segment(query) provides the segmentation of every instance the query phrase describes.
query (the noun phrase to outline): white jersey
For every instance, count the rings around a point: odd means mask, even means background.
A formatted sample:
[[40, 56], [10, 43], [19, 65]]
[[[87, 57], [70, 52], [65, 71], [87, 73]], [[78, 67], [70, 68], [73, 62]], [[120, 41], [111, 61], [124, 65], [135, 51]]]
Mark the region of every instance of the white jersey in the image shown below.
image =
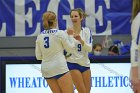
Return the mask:
[[132, 42], [131, 47], [131, 66], [134, 67], [138, 67], [139, 71], [138, 70], [139, 75], [138, 73], [139, 77], [140, 80], [140, 11], [137, 16], [135, 18], [132, 23], [131, 29], [132, 39], [131, 44]]
[[80, 42], [76, 40], [75, 44], [76, 48], [76, 53], [74, 53], [69, 57], [67, 58], [67, 62], [74, 63], [76, 63], [82, 66], [90, 67], [90, 61], [88, 57], [88, 53], [92, 51], [92, 39], [91, 30], [90, 32], [89, 28], [82, 28], [81, 32], [80, 33], [81, 38], [84, 40], [84, 45], [82, 46]]
[[35, 51], [36, 57], [38, 60], [42, 60], [41, 67], [42, 76], [45, 77], [52, 77], [56, 75], [65, 73], [65, 72], [69, 71], [67, 66], [65, 56], [64, 58], [63, 51], [64, 49], [70, 52], [75, 49], [74, 45], [75, 47], [73, 40], [74, 42], [74, 38], [71, 36], [67, 36], [69, 35], [65, 32], [61, 30], [53, 29], [49, 29], [51, 30], [45, 30], [39, 35], [38, 36], [36, 42], [36, 46]]

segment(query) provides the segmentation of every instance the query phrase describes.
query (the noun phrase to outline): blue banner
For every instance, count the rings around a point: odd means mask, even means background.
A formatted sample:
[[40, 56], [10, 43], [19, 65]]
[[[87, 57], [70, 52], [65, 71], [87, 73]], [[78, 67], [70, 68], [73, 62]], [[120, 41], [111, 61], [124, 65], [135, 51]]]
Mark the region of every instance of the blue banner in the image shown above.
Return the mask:
[[93, 35], [105, 35], [124, 34], [130, 34], [130, 28], [131, 24], [130, 22], [131, 14], [131, 10], [132, 0], [0, 0], [0, 37], [11, 36], [35, 36], [40, 33], [43, 29], [42, 22], [42, 14], [46, 11], [53, 11], [57, 14], [58, 20], [58, 28], [64, 30], [62, 29], [66, 29], [69, 26], [71, 26], [71, 21], [69, 15], [71, 9], [76, 8], [81, 8], [89, 15], [84, 22], [83, 26], [88, 26], [91, 30]]

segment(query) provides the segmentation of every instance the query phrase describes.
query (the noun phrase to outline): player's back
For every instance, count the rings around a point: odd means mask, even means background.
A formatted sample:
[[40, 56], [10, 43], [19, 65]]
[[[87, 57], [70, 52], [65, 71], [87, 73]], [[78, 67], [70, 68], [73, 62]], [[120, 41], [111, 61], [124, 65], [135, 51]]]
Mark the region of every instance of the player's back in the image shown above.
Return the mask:
[[37, 41], [38, 39], [40, 49], [42, 53], [41, 52], [42, 56], [42, 61], [51, 61], [60, 59], [64, 60], [63, 50], [64, 50], [62, 43], [62, 41], [60, 41], [64, 38], [62, 38], [65, 33], [63, 31], [55, 29], [53, 29], [46, 31], [46, 30], [38, 36]]

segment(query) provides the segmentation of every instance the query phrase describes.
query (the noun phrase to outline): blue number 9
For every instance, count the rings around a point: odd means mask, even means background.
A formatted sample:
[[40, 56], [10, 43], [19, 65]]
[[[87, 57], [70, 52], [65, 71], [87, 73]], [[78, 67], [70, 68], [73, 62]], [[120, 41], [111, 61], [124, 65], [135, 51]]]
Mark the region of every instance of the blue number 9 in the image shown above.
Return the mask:
[[45, 48], [49, 48], [49, 37], [44, 37], [45, 44], [44, 45]]
[[81, 51], [82, 48], [80, 43], [79, 45], [78, 43], [77, 48], [78, 46], [78, 51]]

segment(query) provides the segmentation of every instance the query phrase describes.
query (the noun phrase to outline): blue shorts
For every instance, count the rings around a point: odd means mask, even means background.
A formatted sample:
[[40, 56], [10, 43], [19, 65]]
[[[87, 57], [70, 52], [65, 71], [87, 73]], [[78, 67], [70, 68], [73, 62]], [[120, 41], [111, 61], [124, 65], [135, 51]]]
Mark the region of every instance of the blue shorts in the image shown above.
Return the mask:
[[43, 77], [46, 79], [50, 79], [55, 78], [53, 79], [58, 79], [65, 75], [67, 72], [62, 74], [60, 74], [52, 77], [46, 78], [48, 77]]
[[67, 63], [69, 70], [78, 70], [82, 73], [85, 71], [89, 70], [91, 68], [89, 67], [82, 66], [76, 63], [72, 63], [68, 62]]

